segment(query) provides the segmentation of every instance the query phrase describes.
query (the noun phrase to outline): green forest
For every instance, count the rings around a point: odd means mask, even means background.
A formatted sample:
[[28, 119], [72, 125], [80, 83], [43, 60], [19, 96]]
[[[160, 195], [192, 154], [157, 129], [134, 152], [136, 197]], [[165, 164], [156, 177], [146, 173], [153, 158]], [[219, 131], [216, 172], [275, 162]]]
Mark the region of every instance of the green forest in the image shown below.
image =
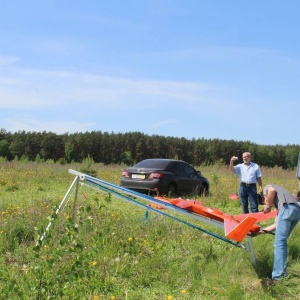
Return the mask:
[[223, 165], [228, 164], [232, 155], [238, 156], [241, 160], [242, 152], [249, 151], [252, 155], [252, 160], [262, 166], [271, 168], [276, 166], [285, 169], [291, 169], [295, 168], [300, 150], [300, 145], [291, 144], [285, 145], [261, 145], [248, 141], [225, 140], [219, 139], [190, 139], [167, 136], [153, 135], [148, 135], [138, 132], [119, 133], [98, 131], [58, 134], [51, 132], [30, 132], [26, 131], [10, 132], [0, 129], [0, 157], [5, 160], [10, 161], [14, 160], [25, 161], [46, 161], [50, 160], [61, 163], [81, 162], [86, 158], [90, 158], [96, 163], [103, 163], [104, 165], [117, 164], [122, 164], [131, 165], [147, 158], [171, 158], [185, 161], [194, 166], [205, 166], [217, 164]]

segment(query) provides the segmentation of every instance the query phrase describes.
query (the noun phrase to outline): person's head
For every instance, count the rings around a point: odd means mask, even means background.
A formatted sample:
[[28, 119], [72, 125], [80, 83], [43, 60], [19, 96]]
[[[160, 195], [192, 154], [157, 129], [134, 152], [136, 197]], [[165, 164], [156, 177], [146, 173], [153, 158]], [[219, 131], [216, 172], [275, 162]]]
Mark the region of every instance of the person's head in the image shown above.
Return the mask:
[[245, 163], [249, 163], [251, 160], [251, 153], [249, 152], [244, 152], [242, 155], [243, 162]]

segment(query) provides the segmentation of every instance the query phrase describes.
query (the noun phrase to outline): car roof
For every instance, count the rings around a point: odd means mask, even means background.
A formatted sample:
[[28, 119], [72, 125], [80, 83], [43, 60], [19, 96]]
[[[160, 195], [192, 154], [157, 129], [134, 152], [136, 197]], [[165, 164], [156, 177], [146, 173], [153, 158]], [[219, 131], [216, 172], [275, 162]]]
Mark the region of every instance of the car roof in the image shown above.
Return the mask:
[[144, 161], [181, 161], [179, 160], [173, 159], [159, 158], [151, 158], [143, 160]]
[[172, 162], [176, 162], [185, 163], [185, 162], [179, 160], [171, 159], [157, 158], [154, 158], [150, 159], [146, 159], [141, 161], [134, 166], [134, 167], [155, 168], [163, 168], [167, 167], [168, 164]]

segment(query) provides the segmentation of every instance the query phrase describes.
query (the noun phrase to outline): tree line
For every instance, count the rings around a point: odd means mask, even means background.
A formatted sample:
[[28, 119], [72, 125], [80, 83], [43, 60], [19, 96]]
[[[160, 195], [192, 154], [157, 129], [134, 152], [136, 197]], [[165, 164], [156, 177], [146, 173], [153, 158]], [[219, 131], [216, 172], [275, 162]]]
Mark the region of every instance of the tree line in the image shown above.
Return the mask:
[[285, 145], [261, 145], [246, 141], [227, 140], [215, 139], [190, 139], [156, 135], [148, 135], [138, 132], [119, 133], [98, 131], [58, 134], [51, 132], [30, 132], [26, 131], [8, 132], [4, 129], [0, 129], [0, 157], [9, 161], [13, 160], [44, 161], [51, 160], [62, 163], [81, 162], [87, 158], [93, 159], [94, 163], [103, 163], [104, 165], [115, 164], [121, 164], [132, 165], [146, 158], [171, 158], [185, 161], [195, 166], [221, 164], [229, 164], [230, 157], [234, 155], [241, 159], [242, 153], [248, 150], [252, 155], [252, 160], [262, 166], [271, 167], [277, 166], [286, 169], [293, 169], [297, 165], [298, 157], [300, 150], [300, 145], [291, 144]]

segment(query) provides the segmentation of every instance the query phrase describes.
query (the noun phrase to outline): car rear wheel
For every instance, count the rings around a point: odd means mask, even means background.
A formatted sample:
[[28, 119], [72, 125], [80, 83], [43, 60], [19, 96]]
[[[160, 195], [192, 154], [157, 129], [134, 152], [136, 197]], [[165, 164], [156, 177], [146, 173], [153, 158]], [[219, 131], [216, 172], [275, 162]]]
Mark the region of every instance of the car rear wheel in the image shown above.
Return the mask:
[[168, 186], [167, 195], [169, 197], [176, 197], [177, 193], [177, 189], [175, 184], [173, 183], [172, 183]]
[[201, 196], [208, 196], [208, 186], [206, 184], [202, 184], [199, 188], [198, 186], [198, 194]]

